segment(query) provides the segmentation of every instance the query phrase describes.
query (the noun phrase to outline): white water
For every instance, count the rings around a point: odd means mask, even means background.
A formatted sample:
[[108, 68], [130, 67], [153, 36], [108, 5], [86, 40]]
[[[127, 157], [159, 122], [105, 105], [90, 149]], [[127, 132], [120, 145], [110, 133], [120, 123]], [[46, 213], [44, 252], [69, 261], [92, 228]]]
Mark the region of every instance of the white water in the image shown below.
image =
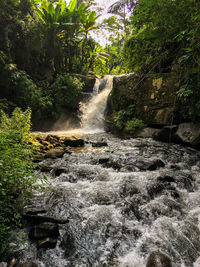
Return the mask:
[[[80, 109], [82, 113], [81, 118], [81, 130], [86, 133], [97, 133], [104, 132], [104, 113], [106, 106], [106, 101], [111, 90], [112, 90], [113, 78], [112, 76], [105, 76], [104, 79], [97, 79], [94, 88], [92, 97], [88, 103], [80, 103]], [[99, 87], [102, 85], [100, 84], [105, 82], [105, 78], [106, 79], [106, 83], [103, 90], [99, 93]]]
[[[85, 148], [72, 151], [72, 154], [65, 154], [62, 159], [46, 160], [42, 164], [52, 167], [52, 177], [49, 181], [53, 190], [45, 193], [42, 199], [36, 197], [33, 204], [47, 210], [47, 215], [59, 218], [69, 218], [70, 222], [66, 225], [60, 225], [60, 235], [56, 249], [51, 250], [37, 250], [35, 244], [28, 241], [24, 246], [18, 249], [21, 256], [20, 262], [31, 260], [37, 263], [39, 267], [85, 267], [89, 266], [100, 267], [145, 267], [148, 255], [153, 251], [159, 250], [168, 255], [172, 259], [173, 267], [200, 267], [200, 185], [200, 153], [190, 148], [185, 148], [178, 145], [160, 143], [149, 139], [135, 139], [123, 140], [104, 133], [83, 136], [87, 143]], [[82, 106], [82, 129], [74, 130], [74, 133], [95, 132], [104, 132], [104, 121], [103, 116], [107, 99], [112, 87], [112, 77], [108, 77], [107, 84], [102, 92], [97, 93], [102, 81], [97, 80], [92, 97], [88, 104]], [[151, 171], [141, 171], [138, 166], [138, 162], [150, 161], [154, 159], [160, 159], [165, 163], [164, 167]], [[69, 232], [73, 239], [75, 250], [71, 256], [66, 255], [66, 244], [62, 245], [63, 241]], [[101, 140], [108, 142], [108, 146], [96, 149], [92, 147], [92, 143]], [[150, 191], [164, 184], [165, 188], [152, 196]], [[168, 182], [160, 181], [158, 177], [173, 177], [174, 181]], [[54, 170], [61, 168], [65, 171], [58, 176], [54, 176]], [[105, 163], [100, 162], [105, 159]]]

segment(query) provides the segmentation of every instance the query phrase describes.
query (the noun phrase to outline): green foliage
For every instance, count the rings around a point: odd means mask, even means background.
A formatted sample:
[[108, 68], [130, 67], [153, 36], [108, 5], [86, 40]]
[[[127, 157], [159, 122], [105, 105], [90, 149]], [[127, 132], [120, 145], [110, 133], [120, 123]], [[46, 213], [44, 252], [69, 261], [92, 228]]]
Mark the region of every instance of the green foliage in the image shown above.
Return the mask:
[[33, 147], [27, 143], [31, 140], [30, 130], [31, 122], [30, 124], [31, 111], [29, 109], [23, 112], [18, 108], [14, 110], [13, 115], [9, 118], [2, 110], [0, 120], [0, 237], [1, 243], [0, 250], [0, 254], [2, 253], [9, 240], [9, 236], [15, 226], [19, 224], [20, 214], [27, 197], [30, 195], [34, 187], [35, 179], [33, 175], [33, 165], [32, 161], [33, 155]]
[[180, 85], [180, 89], [178, 95], [180, 105], [184, 106], [184, 119], [191, 120], [199, 120], [200, 116], [199, 102], [200, 96], [200, 80], [199, 76], [200, 68], [200, 38], [200, 29], [199, 24], [200, 24], [199, 1], [195, 0], [155, 0], [138, 0], [132, 14], [131, 21], [132, 32], [130, 36], [126, 41], [124, 50], [125, 64], [132, 71], [137, 71], [143, 73], [159, 73], [174, 72]]
[[134, 105], [130, 105], [126, 108], [128, 109], [122, 109], [116, 112], [115, 113], [112, 120], [115, 127], [120, 130], [124, 129], [126, 127], [131, 128], [131, 126], [136, 128], [138, 123], [138, 128], [141, 124], [142, 126], [142, 121], [138, 120], [134, 118], [135, 114], [135, 107]]
[[79, 92], [81, 92], [83, 85], [78, 78], [71, 76], [67, 74], [61, 75], [62, 74], [58, 75], [54, 83], [51, 85], [50, 90], [50, 96], [53, 102], [52, 110], [54, 117], [57, 117], [62, 108], [65, 108], [72, 101], [74, 97], [78, 95]]
[[144, 126], [144, 125], [143, 121], [136, 118], [131, 119], [133, 120], [129, 120], [126, 122], [125, 129], [130, 132], [133, 132], [139, 128], [145, 127]]

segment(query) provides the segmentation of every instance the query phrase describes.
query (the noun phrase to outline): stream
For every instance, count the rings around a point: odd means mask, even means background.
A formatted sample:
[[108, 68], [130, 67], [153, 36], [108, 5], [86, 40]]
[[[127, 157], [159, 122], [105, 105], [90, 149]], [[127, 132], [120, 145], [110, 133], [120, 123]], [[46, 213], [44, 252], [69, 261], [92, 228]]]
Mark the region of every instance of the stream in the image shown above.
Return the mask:
[[[69, 223], [59, 225], [59, 238], [55, 249], [37, 249], [36, 244], [28, 239], [28, 228], [21, 229], [16, 232], [16, 239], [21, 245], [17, 248], [14, 240], [12, 245], [21, 262], [34, 261], [39, 267], [112, 266], [135, 267], [145, 267], [149, 254], [153, 251], [160, 251], [170, 257], [174, 267], [200, 267], [200, 152], [194, 149], [174, 144], [157, 142], [149, 138], [139, 138], [121, 139], [103, 131], [103, 115], [108, 95], [111, 90], [111, 82], [109, 78], [104, 90], [92, 96], [88, 106], [82, 107], [83, 114], [82, 129], [77, 132], [85, 141], [85, 146], [81, 148], [75, 148], [61, 158], [51, 159], [45, 159], [42, 163], [52, 169], [46, 173], [51, 189], [41, 194], [36, 194], [26, 208], [30, 206], [46, 210], [46, 215], [57, 218], [69, 218]], [[37, 171], [37, 175], [45, 176], [43, 172]], [[92, 146], [97, 142], [102, 145], [98, 147]], [[19, 235], [22, 231], [24, 235]]]

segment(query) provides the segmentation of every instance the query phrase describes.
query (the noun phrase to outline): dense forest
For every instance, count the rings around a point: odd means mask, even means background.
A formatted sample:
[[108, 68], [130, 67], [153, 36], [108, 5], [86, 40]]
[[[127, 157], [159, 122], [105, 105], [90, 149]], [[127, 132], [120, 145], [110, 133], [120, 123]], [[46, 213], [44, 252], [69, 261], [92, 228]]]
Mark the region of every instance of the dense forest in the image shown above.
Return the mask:
[[[177, 93], [177, 98], [184, 107], [184, 117], [186, 121], [199, 121], [200, 115], [200, 2], [196, 0], [123, 0], [114, 2], [107, 10], [109, 16], [105, 18], [101, 16], [103, 11], [94, 0], [72, 0], [68, 3], [64, 0], [1, 0], [0, 7], [0, 107], [1, 111], [0, 130], [0, 227], [1, 253], [7, 244], [9, 234], [13, 226], [19, 223], [19, 217], [24, 201], [30, 195], [35, 179], [33, 173], [34, 164], [32, 162], [34, 157], [33, 138], [30, 133], [31, 123], [31, 112], [33, 118], [57, 120], [63, 110], [83, 88], [83, 82], [74, 74], [91, 75], [96, 76], [125, 74], [134, 72], [139, 75], [174, 73], [179, 81], [179, 89]], [[104, 45], [97, 41], [103, 31], [106, 41]]]

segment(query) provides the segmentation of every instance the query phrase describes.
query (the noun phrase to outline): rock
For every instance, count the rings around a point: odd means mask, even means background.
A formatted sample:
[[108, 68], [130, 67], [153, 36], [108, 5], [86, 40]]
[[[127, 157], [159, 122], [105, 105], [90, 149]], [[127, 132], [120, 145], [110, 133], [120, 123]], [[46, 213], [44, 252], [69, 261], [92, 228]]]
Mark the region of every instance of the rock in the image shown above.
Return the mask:
[[147, 191], [150, 197], [153, 198], [157, 196], [166, 193], [164, 194], [169, 193], [172, 197], [176, 198], [179, 198], [180, 196], [175, 187], [167, 183], [156, 182], [152, 184], [147, 186]]
[[109, 162], [109, 157], [107, 158], [100, 158], [98, 162], [100, 163], [98, 164], [104, 164]]
[[170, 258], [166, 255], [162, 253], [159, 251], [154, 251], [156, 252], [152, 252], [149, 256], [147, 260], [147, 262], [146, 267], [172, 267], [172, 263]]
[[48, 237], [57, 238], [59, 235], [59, 229], [58, 225], [51, 223], [44, 223], [42, 224], [36, 225], [31, 228], [29, 234], [29, 238], [32, 240], [39, 240]]
[[83, 147], [85, 144], [84, 140], [79, 138], [74, 137], [70, 138], [69, 139], [68, 137], [64, 139], [63, 142], [65, 146], [74, 147]]
[[29, 261], [26, 262], [20, 265], [20, 267], [38, 267], [38, 265], [36, 263]]
[[164, 167], [165, 165], [165, 164], [162, 160], [158, 159], [154, 159], [156, 160], [146, 161], [141, 161], [136, 163], [136, 167], [140, 168], [139, 169], [144, 171], [147, 170], [153, 171], [161, 167]]
[[154, 133], [153, 135], [153, 139], [157, 141], [168, 142], [170, 142], [181, 143], [181, 139], [179, 138], [175, 135], [178, 128], [178, 126], [174, 125], [172, 126], [167, 126], [163, 127], [160, 131]]
[[176, 137], [180, 139], [184, 144], [189, 145], [198, 149], [200, 149], [200, 124], [188, 123], [183, 123], [181, 124], [180, 124], [176, 133]]
[[45, 141], [49, 142], [50, 144], [54, 144], [54, 145], [58, 143], [59, 143], [59, 139], [60, 139], [58, 136], [54, 135], [48, 135], [45, 139]]
[[28, 210], [26, 210], [26, 214], [29, 215], [37, 215], [39, 212], [40, 214], [43, 213], [41, 214], [48, 212], [44, 209], [40, 208], [32, 208]]
[[55, 248], [57, 243], [57, 239], [48, 237], [45, 238], [40, 240], [38, 240], [37, 245], [38, 249], [42, 248], [49, 249], [53, 249]]
[[170, 182], [175, 182], [175, 178], [167, 175], [166, 176], [162, 176], [164, 177], [160, 176], [157, 178], [157, 181], [163, 182], [166, 183], [164, 182], [172, 183]]
[[61, 245], [62, 248], [65, 252], [65, 256], [68, 257], [74, 254], [75, 250], [75, 240], [72, 234], [69, 229], [68, 229], [64, 235], [62, 240]]
[[113, 88], [110, 95], [110, 98], [107, 103], [106, 114], [106, 120], [110, 118], [117, 111], [124, 109], [126, 110], [129, 105], [134, 105], [135, 109], [135, 117], [141, 120], [148, 125], [165, 125], [170, 124], [174, 116], [174, 111], [176, 107], [174, 106], [175, 100], [177, 96], [177, 90], [179, 89], [179, 85], [177, 76], [172, 73], [168, 73], [167, 75], [160, 75], [160, 77], [156, 76], [150, 75], [141, 76], [132, 74], [133, 75], [125, 75], [115, 76], [113, 80]]
[[124, 184], [123, 185], [120, 191], [120, 195], [125, 196], [133, 196], [134, 194], [138, 194], [140, 192], [136, 186], [131, 182], [128, 181]]
[[58, 148], [50, 149], [49, 151], [45, 153], [44, 157], [47, 158], [61, 158], [64, 154], [65, 153], [64, 148], [60, 147]]
[[37, 215], [23, 214], [22, 217], [22, 219], [27, 221], [29, 224], [34, 225], [40, 224], [46, 222], [54, 223], [59, 224], [65, 224], [69, 222], [69, 220], [64, 218], [55, 218], [47, 216]]
[[135, 137], [148, 138], [152, 138], [158, 131], [159, 133], [159, 129], [148, 127], [144, 127], [144, 128], [137, 130], [134, 134]]
[[0, 265], [0, 267], [7, 267], [7, 263], [5, 262], [1, 262]]
[[107, 146], [109, 145], [105, 142], [93, 142], [92, 145], [92, 147], [102, 147]]
[[66, 173], [67, 171], [67, 169], [65, 168], [58, 168], [54, 169], [54, 172], [55, 176], [59, 176], [63, 173]]
[[52, 167], [44, 165], [40, 165], [40, 167], [39, 168], [41, 172], [50, 172], [52, 169]]

